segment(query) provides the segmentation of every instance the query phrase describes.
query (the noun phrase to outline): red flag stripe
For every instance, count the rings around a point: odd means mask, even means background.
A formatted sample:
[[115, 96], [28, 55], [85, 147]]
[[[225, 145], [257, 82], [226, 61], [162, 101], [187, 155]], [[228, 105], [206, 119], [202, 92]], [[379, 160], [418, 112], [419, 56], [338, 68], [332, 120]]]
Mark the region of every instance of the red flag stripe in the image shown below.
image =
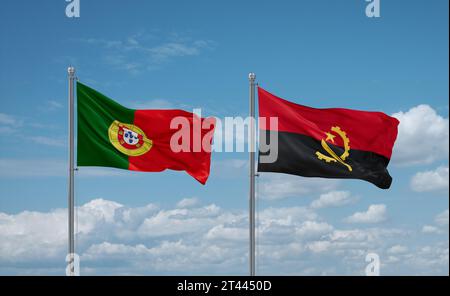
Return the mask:
[[201, 183], [205, 184], [209, 176], [210, 171], [211, 151], [211, 143], [199, 152], [194, 152], [193, 147], [193, 141], [195, 137], [190, 140], [190, 152], [175, 152], [171, 150], [170, 143], [171, 137], [179, 130], [170, 129], [170, 123], [173, 118], [178, 117], [185, 117], [190, 123], [192, 136], [196, 132], [199, 139], [203, 140], [205, 135], [214, 130], [215, 118], [201, 118], [200, 127], [204, 120], [213, 121], [208, 129], [196, 130], [193, 123], [195, 119], [200, 119], [192, 113], [181, 110], [136, 110], [134, 114], [134, 124], [143, 130], [148, 138], [153, 141], [153, 147], [146, 153], [138, 157], [129, 156], [129, 169], [137, 171], [150, 171], [155, 172], [162, 171], [166, 169], [179, 170], [184, 170]]
[[[300, 105], [285, 100], [274, 95], [259, 87], [258, 89], [259, 105], [259, 117], [278, 117], [278, 131], [288, 132], [306, 135], [318, 140], [326, 139], [326, 133], [330, 131], [332, 127], [339, 126], [347, 135], [350, 140], [350, 145], [351, 149], [355, 149], [373, 152], [389, 158], [391, 157], [394, 143], [397, 137], [397, 129], [399, 122], [396, 118], [391, 117], [381, 112], [374, 112], [362, 111], [340, 108], [318, 109]], [[265, 130], [276, 130], [269, 126]], [[342, 143], [337, 142], [336, 146], [342, 146]]]

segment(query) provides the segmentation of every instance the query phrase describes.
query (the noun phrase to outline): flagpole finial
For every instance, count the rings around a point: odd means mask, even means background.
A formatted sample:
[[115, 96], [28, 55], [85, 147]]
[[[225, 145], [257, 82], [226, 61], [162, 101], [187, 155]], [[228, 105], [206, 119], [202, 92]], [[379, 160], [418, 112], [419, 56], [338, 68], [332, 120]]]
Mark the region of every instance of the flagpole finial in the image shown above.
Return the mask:
[[254, 81], [256, 78], [256, 74], [252, 72], [250, 74], [249, 72], [248, 78], [249, 76], [249, 80]]
[[68, 69], [68, 73], [71, 77], [72, 76], [75, 74], [75, 68], [73, 66], [69, 66]]

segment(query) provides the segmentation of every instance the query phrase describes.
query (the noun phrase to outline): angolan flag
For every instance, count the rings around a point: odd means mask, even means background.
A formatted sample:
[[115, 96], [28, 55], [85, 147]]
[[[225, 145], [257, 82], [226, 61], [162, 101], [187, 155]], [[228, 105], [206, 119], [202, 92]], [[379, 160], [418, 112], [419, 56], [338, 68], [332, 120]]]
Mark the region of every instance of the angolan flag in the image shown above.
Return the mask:
[[[278, 117], [278, 127], [274, 128], [269, 125], [260, 133], [265, 133], [266, 139], [270, 139], [270, 133], [278, 133], [278, 159], [272, 163], [258, 163], [258, 172], [275, 172], [310, 177], [361, 179], [372, 183], [382, 189], [391, 187], [392, 179], [387, 169], [391, 156], [394, 143], [397, 137], [398, 120], [383, 113], [362, 111], [339, 108], [317, 109], [296, 104], [277, 97], [261, 88], [258, 88], [259, 104], [259, 116], [265, 118]], [[260, 158], [265, 153], [260, 152]]]
[[112, 167], [136, 171], [159, 172], [166, 169], [177, 170], [184, 170], [202, 184], [206, 183], [210, 172], [211, 146], [215, 124], [215, 118], [201, 118], [192, 113], [181, 110], [135, 110], [126, 108], [84, 84], [77, 82], [77, 115], [78, 125], [77, 148], [77, 166], [95, 166]]

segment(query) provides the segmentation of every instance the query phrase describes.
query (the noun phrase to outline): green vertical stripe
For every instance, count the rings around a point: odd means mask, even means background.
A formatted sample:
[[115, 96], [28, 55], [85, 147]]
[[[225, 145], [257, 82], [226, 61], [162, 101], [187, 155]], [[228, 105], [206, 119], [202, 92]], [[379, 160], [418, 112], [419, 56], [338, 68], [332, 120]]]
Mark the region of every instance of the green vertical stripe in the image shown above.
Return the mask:
[[128, 169], [128, 156], [116, 150], [109, 140], [108, 133], [108, 129], [113, 121], [117, 120], [123, 123], [133, 123], [135, 110], [125, 108], [102, 94], [77, 81], [77, 117], [78, 123], [77, 146], [77, 166], [96, 166], [115, 167], [124, 169]]

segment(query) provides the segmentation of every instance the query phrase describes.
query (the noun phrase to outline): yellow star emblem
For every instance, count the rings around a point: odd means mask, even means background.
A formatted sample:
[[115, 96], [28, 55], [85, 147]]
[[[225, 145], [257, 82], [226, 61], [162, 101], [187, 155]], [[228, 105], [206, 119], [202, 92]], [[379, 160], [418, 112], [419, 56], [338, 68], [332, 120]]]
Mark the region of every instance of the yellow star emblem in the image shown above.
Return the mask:
[[334, 143], [334, 139], [336, 136], [328, 132], [324, 133], [328, 136], [327, 137], [325, 141], [329, 141], [329, 140], [333, 143]]

